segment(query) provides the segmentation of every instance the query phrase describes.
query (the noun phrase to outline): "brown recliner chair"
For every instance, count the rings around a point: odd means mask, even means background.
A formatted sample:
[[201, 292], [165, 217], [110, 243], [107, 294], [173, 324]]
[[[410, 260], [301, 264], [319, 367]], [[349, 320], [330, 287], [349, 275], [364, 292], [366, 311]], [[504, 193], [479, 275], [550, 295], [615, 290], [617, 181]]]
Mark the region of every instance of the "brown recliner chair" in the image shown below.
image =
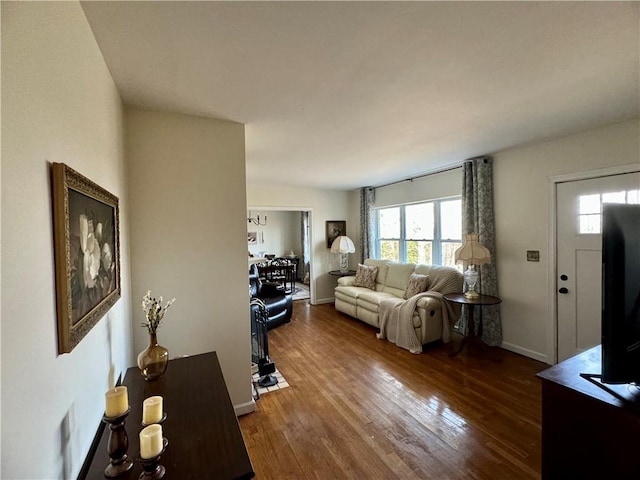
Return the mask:
[[[252, 298], [260, 298], [264, 303], [268, 312], [267, 327], [269, 330], [291, 321], [292, 315], [293, 299], [291, 294], [285, 293], [284, 287], [280, 284], [269, 282], [262, 282], [259, 277], [258, 269], [256, 265], [251, 265], [249, 272], [249, 280], [250, 294]], [[252, 328], [255, 320], [256, 308], [253, 304], [251, 308]]]

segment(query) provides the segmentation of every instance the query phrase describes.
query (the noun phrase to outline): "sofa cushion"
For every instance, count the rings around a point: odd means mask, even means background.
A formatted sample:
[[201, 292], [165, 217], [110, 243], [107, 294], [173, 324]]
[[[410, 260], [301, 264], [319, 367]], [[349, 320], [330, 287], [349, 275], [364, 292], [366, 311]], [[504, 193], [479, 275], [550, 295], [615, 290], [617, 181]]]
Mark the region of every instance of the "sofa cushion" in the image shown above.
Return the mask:
[[363, 264], [369, 266], [374, 266], [378, 268], [378, 272], [376, 278], [376, 282], [380, 288], [378, 290], [385, 284], [388, 270], [388, 266], [391, 261], [385, 260], [366, 258]]
[[376, 285], [376, 279], [378, 268], [374, 266], [367, 266], [362, 264], [358, 264], [355, 279], [354, 285], [367, 288], [375, 291]]
[[389, 287], [400, 291], [398, 297], [402, 297], [403, 292], [406, 288], [410, 275], [414, 272], [415, 264], [411, 263], [404, 264], [398, 263], [389, 264], [385, 285], [385, 292]]
[[371, 290], [363, 287], [349, 286], [338, 286], [334, 289], [336, 293], [340, 293], [346, 298], [350, 298], [355, 299], [364, 293], [372, 291]]
[[427, 290], [428, 284], [429, 276], [427, 275], [412, 273], [409, 278], [404, 294], [403, 298], [408, 299], [414, 296]]
[[392, 294], [381, 292], [363, 292], [358, 296], [358, 300], [366, 301], [372, 304], [379, 304], [383, 299], [392, 298], [396, 298]]

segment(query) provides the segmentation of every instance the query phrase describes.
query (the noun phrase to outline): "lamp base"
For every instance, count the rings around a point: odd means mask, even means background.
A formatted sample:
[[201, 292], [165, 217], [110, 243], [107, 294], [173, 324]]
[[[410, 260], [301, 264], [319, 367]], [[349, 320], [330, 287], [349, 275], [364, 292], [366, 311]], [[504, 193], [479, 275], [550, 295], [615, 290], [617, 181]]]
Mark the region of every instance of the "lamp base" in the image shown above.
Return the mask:
[[346, 253], [340, 253], [340, 272], [343, 273], [347, 273], [348, 271], [348, 254]]
[[480, 295], [475, 291], [475, 287], [478, 281], [479, 275], [474, 264], [469, 264], [467, 269], [464, 273], [464, 279], [467, 286], [467, 292], [464, 294], [466, 298], [476, 298]]

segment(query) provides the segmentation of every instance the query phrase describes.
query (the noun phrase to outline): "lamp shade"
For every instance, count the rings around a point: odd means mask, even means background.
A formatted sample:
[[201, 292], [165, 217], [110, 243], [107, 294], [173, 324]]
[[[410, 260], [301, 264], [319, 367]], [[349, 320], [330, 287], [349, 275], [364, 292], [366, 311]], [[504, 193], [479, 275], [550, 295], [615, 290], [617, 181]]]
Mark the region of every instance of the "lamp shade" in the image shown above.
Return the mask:
[[349, 237], [345, 236], [338, 236], [333, 242], [331, 246], [331, 253], [355, 253], [355, 245]]
[[455, 259], [456, 263], [464, 262], [473, 265], [479, 265], [490, 262], [491, 258], [489, 250], [483, 246], [478, 241], [478, 234], [472, 234], [466, 235], [462, 246], [455, 251]]

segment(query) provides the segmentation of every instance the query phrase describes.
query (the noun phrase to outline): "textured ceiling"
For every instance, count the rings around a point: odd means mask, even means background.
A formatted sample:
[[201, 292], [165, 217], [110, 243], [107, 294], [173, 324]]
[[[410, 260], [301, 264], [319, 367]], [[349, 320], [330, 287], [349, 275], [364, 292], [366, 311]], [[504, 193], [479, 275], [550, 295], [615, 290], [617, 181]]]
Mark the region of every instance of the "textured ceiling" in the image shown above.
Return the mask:
[[98, 2], [82, 2], [82, 6], [125, 104], [223, 119], [246, 124], [247, 181], [251, 184], [290, 185], [343, 189], [385, 183], [458, 164], [464, 159], [639, 116], [640, 52], [638, 2]]

